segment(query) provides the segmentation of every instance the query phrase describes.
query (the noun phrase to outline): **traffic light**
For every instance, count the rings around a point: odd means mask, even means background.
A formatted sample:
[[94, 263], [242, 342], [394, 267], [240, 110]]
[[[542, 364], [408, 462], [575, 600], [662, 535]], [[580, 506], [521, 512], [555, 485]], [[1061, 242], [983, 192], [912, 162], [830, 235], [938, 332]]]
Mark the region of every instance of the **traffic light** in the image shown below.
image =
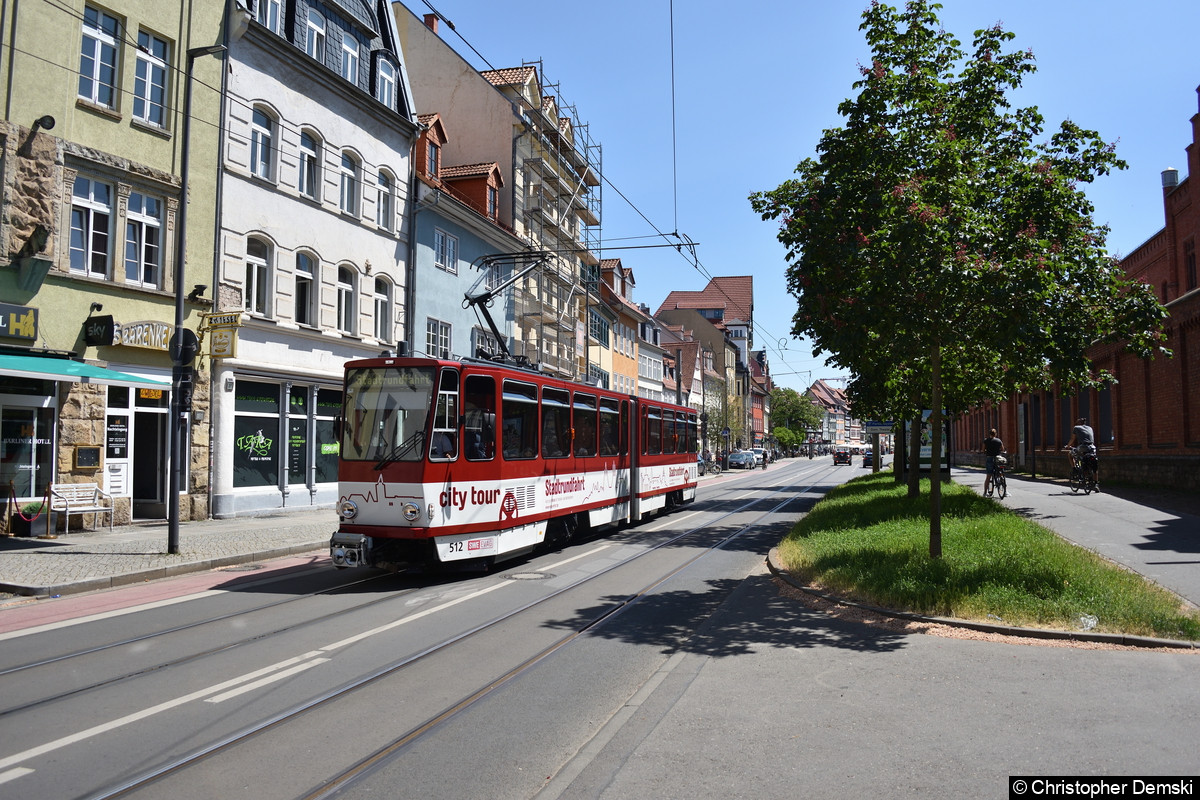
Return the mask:
[[178, 374], [179, 408], [181, 412], [185, 412], [190, 411], [193, 399], [194, 383], [194, 368], [190, 366], [177, 366]]

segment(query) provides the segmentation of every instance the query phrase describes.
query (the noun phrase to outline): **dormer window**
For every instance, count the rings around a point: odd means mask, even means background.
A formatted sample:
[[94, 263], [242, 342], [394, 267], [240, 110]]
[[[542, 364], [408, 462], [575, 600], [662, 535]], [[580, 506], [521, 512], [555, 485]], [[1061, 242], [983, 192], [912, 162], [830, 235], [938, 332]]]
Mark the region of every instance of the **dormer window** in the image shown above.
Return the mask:
[[440, 148], [435, 142], [428, 142], [427, 157], [427, 172], [430, 177], [434, 178], [438, 177], [439, 171], [439, 160]]

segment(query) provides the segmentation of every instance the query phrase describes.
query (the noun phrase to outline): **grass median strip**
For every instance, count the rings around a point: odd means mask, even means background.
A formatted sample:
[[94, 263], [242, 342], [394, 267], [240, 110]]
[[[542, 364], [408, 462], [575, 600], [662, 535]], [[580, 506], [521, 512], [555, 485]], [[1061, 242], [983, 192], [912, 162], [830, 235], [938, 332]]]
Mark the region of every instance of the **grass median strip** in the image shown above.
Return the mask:
[[909, 500], [905, 485], [896, 483], [890, 472], [860, 477], [831, 491], [793, 529], [779, 546], [779, 557], [790, 573], [814, 586], [861, 602], [902, 611], [1016, 625], [1193, 640], [1200, 640], [1200, 613], [1184, 608], [1173, 594], [1083, 549], [1062, 540], [1051, 531], [958, 484], [943, 483], [942, 559], [929, 558], [929, 481], [924, 479], [920, 497]]

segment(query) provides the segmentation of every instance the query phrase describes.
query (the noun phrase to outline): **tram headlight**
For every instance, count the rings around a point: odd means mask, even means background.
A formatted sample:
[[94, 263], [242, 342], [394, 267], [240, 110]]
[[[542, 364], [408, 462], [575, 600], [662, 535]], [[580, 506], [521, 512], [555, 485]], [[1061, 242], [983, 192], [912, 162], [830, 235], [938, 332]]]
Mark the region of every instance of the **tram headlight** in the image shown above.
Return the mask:
[[343, 500], [339, 505], [338, 510], [339, 514], [342, 519], [349, 520], [354, 519], [358, 513], [358, 508], [357, 503], [351, 500]]
[[420, 508], [415, 503], [409, 502], [402, 505], [402, 513], [406, 520], [413, 521], [419, 517], [420, 513]]

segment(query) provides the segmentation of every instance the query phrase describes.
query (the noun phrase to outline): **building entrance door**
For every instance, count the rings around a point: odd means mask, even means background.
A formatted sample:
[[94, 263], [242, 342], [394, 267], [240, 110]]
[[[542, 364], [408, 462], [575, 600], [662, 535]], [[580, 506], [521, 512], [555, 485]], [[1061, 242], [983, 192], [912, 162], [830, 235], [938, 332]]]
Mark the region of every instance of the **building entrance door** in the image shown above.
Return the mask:
[[134, 431], [132, 451], [132, 511], [134, 519], [165, 519], [167, 515], [166, 503], [168, 470], [167, 449], [167, 426], [168, 414], [163, 411], [138, 408], [134, 415]]

